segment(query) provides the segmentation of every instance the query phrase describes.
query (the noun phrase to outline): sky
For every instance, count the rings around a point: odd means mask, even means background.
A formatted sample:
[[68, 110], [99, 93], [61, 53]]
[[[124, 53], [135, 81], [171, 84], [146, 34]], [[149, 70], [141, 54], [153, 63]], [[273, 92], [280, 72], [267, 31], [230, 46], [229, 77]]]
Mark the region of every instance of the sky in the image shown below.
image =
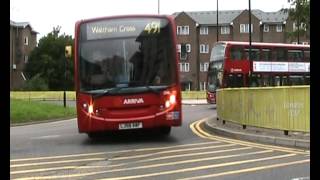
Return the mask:
[[[130, 14], [158, 14], [158, 0], [10, 0], [10, 20], [17, 22], [29, 22], [34, 30], [39, 33], [37, 37], [38, 40], [52, 31], [54, 27], [61, 26], [60, 32], [74, 37], [74, 30], [75, 22], [79, 20], [97, 17]], [[159, 0], [160, 4], [160, 14], [166, 14], [170, 15], [175, 12], [188, 11], [216, 11], [216, 0]], [[259, 9], [266, 12], [271, 12], [280, 10], [282, 8], [288, 8], [290, 5], [287, 0], [251, 0], [251, 9]], [[248, 9], [249, 5], [249, 0], [219, 0], [219, 10], [241, 10]]]

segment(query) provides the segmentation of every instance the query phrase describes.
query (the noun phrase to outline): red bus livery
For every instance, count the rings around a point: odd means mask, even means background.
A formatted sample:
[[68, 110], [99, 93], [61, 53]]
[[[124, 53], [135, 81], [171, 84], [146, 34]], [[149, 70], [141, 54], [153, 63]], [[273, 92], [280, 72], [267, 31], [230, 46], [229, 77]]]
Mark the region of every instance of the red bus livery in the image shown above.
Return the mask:
[[219, 88], [253, 87], [274, 86], [306, 85], [310, 84], [310, 45], [304, 45], [287, 44], [277, 43], [265, 43], [253, 42], [251, 45], [251, 55], [249, 60], [249, 42], [222, 41], [216, 43], [212, 49], [211, 54], [207, 78], [207, 103], [216, 104], [216, 90]]
[[146, 128], [155, 128], [160, 129], [162, 133], [169, 134], [172, 126], [181, 126], [182, 122], [181, 105], [181, 96], [179, 79], [177, 67], [177, 62], [175, 24], [173, 20], [170, 16], [148, 16], [140, 15], [138, 16], [121, 16], [100, 18], [78, 21], [75, 27], [75, 78], [78, 127], [80, 133], [87, 133], [91, 138], [96, 132]]

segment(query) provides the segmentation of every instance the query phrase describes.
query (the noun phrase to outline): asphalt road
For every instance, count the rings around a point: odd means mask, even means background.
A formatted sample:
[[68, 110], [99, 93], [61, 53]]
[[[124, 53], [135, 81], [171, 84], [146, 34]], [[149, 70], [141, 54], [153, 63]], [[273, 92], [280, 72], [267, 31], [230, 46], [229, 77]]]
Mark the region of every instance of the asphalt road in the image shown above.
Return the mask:
[[310, 159], [309, 154], [291, 149], [268, 146], [222, 138], [203, 131], [197, 120], [216, 114], [216, 110], [210, 105], [183, 105], [183, 127], [173, 128], [170, 137], [159, 136], [151, 132], [137, 131], [128, 133], [108, 134], [97, 140], [90, 140], [86, 134], [78, 134], [76, 119], [64, 121], [16, 127], [11, 127], [10, 138], [10, 169], [11, 179], [129, 179], [224, 179], [243, 179], [247, 180], [260, 179], [286, 179], [290, 180], [296, 178], [309, 179], [310, 173]]

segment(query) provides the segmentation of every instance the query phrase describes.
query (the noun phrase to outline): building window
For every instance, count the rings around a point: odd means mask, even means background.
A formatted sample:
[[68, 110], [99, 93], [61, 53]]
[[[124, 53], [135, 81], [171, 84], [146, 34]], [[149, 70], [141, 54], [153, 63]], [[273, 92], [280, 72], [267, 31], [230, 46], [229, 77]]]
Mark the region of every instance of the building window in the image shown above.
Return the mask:
[[27, 63], [28, 63], [28, 56], [26, 54], [24, 57], [24, 62]]
[[208, 27], [200, 27], [200, 35], [208, 35]]
[[208, 70], [209, 63], [200, 63], [200, 71], [203, 72], [207, 72]]
[[276, 27], [276, 32], [282, 32], [282, 24], [277, 24]]
[[200, 53], [209, 53], [209, 45], [207, 44], [200, 44]]
[[230, 27], [228, 26], [222, 26], [221, 29], [221, 34], [230, 34]]
[[263, 29], [264, 32], [269, 32], [269, 25], [268, 24], [264, 24]]
[[189, 26], [177, 26], [177, 35], [189, 35]]
[[25, 37], [24, 40], [24, 45], [28, 45], [28, 37]]
[[180, 72], [189, 72], [189, 63], [179, 63], [180, 68]]
[[179, 44], [177, 45], [178, 53], [180, 53], [180, 59], [182, 60], [186, 60], [187, 58], [187, 53], [190, 53], [191, 51], [191, 45], [189, 44]]
[[[240, 33], [249, 33], [249, 24], [240, 24]], [[253, 32], [253, 24], [251, 24], [251, 32]]]
[[[305, 23], [301, 23], [300, 26], [300, 30], [302, 30], [306, 31], [306, 24]], [[298, 27], [296, 23], [293, 23], [293, 31], [297, 31], [298, 29]]]
[[205, 91], [206, 89], [206, 82], [200, 82], [200, 91]]
[[191, 44], [186, 44], [186, 50], [189, 54], [191, 51]]

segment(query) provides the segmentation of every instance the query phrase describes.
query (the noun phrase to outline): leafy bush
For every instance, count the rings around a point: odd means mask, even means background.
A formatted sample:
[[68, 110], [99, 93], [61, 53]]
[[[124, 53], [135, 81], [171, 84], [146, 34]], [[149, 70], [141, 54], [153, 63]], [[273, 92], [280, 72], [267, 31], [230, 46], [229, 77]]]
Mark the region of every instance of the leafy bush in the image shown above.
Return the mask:
[[26, 82], [23, 89], [26, 90], [31, 91], [29, 90], [40, 91], [44, 91], [49, 90], [48, 83], [44, 80], [46, 79], [42, 78], [40, 74], [37, 74], [34, 76]]

